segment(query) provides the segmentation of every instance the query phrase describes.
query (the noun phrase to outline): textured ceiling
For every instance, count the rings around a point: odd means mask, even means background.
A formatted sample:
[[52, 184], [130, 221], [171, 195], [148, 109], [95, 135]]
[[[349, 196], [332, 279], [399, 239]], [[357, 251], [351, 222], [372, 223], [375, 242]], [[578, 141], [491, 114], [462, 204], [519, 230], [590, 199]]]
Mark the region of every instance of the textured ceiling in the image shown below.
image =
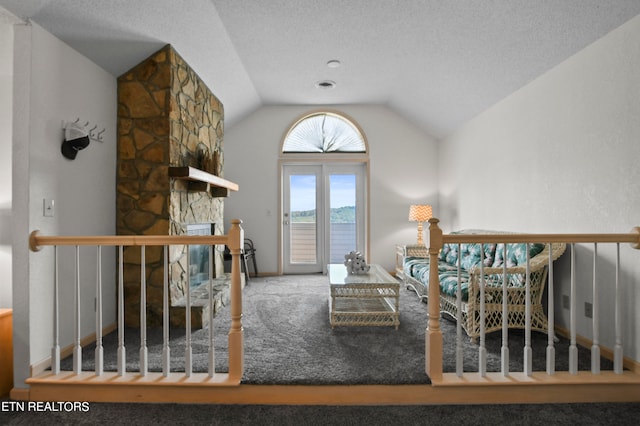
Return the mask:
[[[386, 104], [438, 139], [445, 136], [467, 121], [583, 48], [640, 13], [640, 0], [323, 0], [4, 0], [0, 0], [0, 6], [24, 19], [31, 19], [116, 76], [121, 74], [167, 43], [171, 43], [224, 103], [227, 126], [231, 126], [261, 105]], [[337, 82], [334, 89], [317, 89], [314, 83], [327, 79]], [[330, 69], [326, 64], [331, 59], [340, 59], [342, 66]]]

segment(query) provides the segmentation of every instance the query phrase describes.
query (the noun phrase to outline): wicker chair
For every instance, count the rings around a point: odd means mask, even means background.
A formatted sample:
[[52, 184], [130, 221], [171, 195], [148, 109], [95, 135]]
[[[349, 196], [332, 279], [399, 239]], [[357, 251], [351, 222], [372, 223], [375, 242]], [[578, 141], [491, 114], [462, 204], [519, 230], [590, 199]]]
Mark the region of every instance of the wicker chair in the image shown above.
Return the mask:
[[[546, 282], [550, 249], [553, 261], [563, 254], [566, 248], [564, 243], [546, 245], [539, 253], [531, 257], [529, 263], [531, 299], [531, 329], [546, 333], [548, 325], [546, 315], [543, 308], [542, 299]], [[480, 335], [481, 322], [480, 313], [480, 288], [482, 280], [480, 267], [476, 265], [467, 271], [461, 271], [462, 285], [466, 284], [468, 293], [466, 300], [461, 300], [461, 326], [473, 341]], [[493, 332], [502, 329], [503, 297], [503, 267], [484, 267], [485, 321], [485, 333]], [[508, 327], [524, 329], [526, 320], [525, 310], [526, 296], [525, 278], [526, 265], [506, 267], [507, 279], [507, 299]], [[406, 267], [402, 278], [407, 288], [414, 290], [424, 301], [428, 298], [428, 273], [424, 273], [417, 277]], [[443, 315], [455, 319], [457, 315], [456, 296], [442, 291], [441, 284], [440, 301], [440, 310]], [[405, 256], [423, 257], [425, 250], [419, 247], [407, 246]], [[455, 273], [449, 264], [449, 274]], [[428, 263], [428, 257], [424, 261]]]

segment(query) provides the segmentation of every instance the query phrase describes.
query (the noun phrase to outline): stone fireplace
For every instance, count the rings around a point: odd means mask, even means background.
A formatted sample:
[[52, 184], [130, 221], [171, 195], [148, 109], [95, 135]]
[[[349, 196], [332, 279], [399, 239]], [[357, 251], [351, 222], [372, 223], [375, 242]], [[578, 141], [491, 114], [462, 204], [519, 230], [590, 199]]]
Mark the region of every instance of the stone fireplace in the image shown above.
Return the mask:
[[[207, 245], [191, 245], [189, 248], [188, 266], [189, 270], [188, 278], [189, 286], [192, 291], [197, 289], [204, 284], [208, 283], [210, 270], [209, 263], [211, 247]], [[186, 235], [214, 235], [215, 229], [215, 224], [188, 224], [186, 227]], [[215, 267], [214, 270], [214, 276], [211, 278], [215, 278]]]
[[[185, 235], [190, 225], [207, 225], [213, 234], [223, 234], [223, 213], [225, 190], [173, 177], [176, 168], [209, 172], [213, 176], [222, 177], [223, 163], [223, 106], [196, 74], [171, 46], [167, 45], [144, 61], [118, 78], [118, 161], [117, 184], [117, 232], [121, 235]], [[147, 298], [147, 319], [150, 326], [162, 325], [164, 264], [162, 247], [147, 247], [146, 252]], [[187, 263], [186, 247], [171, 246], [169, 253], [169, 283], [171, 299], [171, 323], [176, 326], [184, 324], [184, 298], [191, 267]], [[140, 285], [140, 247], [126, 247], [124, 253], [125, 322], [129, 326], [139, 327]], [[192, 310], [192, 327], [206, 326], [206, 306], [195, 306]], [[216, 278], [224, 277], [223, 246], [213, 248]], [[226, 303], [225, 290], [215, 306]]]

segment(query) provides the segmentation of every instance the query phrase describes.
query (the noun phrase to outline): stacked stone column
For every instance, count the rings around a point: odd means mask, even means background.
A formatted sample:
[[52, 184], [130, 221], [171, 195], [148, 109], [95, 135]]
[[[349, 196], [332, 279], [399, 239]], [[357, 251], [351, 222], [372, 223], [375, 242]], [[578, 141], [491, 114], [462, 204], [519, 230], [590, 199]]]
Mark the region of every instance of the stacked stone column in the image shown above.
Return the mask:
[[[215, 159], [215, 173], [221, 175], [223, 160], [223, 106], [196, 74], [171, 46], [167, 46], [118, 78], [118, 161], [117, 184], [117, 233], [123, 235], [184, 235], [187, 224], [216, 223], [216, 234], [223, 233], [223, 198], [216, 198], [206, 191], [191, 192], [185, 182], [168, 178], [168, 166], [188, 166], [211, 169], [210, 160]], [[162, 247], [146, 247], [147, 317], [150, 326], [162, 325], [164, 264]], [[140, 300], [140, 247], [126, 247], [124, 251], [125, 319], [128, 326], [139, 326]], [[169, 255], [169, 284], [172, 304], [183, 298], [188, 281], [188, 268], [185, 247], [172, 246]], [[215, 251], [215, 269], [218, 276], [223, 274], [222, 252]], [[185, 319], [172, 316], [173, 325], [182, 323]]]

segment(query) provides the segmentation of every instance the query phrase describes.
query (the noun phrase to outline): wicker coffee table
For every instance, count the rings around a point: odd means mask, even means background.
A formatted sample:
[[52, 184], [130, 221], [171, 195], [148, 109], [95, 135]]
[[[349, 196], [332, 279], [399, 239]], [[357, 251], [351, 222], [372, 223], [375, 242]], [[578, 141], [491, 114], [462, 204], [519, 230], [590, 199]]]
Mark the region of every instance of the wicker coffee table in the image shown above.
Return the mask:
[[370, 265], [370, 271], [366, 274], [348, 274], [345, 266], [341, 264], [329, 264], [328, 268], [331, 296], [329, 300], [330, 320], [331, 327], [340, 326], [395, 326], [397, 331], [399, 324], [399, 293], [400, 287], [399, 282], [395, 279], [379, 265], [375, 264]]

